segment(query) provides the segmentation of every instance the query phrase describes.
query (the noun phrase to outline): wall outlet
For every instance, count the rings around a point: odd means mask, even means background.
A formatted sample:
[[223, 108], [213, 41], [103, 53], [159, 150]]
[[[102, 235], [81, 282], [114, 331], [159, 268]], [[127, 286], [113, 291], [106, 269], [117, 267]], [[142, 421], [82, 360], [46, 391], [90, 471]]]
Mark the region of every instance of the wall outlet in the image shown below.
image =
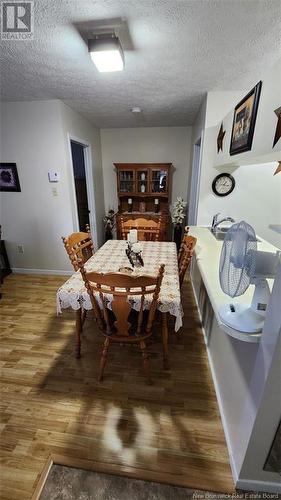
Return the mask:
[[22, 245], [18, 245], [17, 249], [18, 247], [18, 253], [23, 254], [24, 254], [24, 246]]

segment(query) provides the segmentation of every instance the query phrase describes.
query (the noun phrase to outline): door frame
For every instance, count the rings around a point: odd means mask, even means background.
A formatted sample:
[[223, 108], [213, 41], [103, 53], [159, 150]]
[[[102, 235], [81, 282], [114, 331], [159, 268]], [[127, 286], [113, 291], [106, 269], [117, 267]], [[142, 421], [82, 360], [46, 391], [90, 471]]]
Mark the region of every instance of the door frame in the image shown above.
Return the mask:
[[[200, 188], [201, 174], [202, 155], [204, 135], [203, 129], [200, 136], [196, 141], [193, 146], [193, 158], [192, 165], [191, 182], [189, 202], [188, 225], [197, 225], [197, 224], [199, 197]], [[199, 152], [197, 151], [199, 147]]]
[[86, 181], [88, 206], [90, 211], [89, 218], [90, 225], [93, 241], [95, 248], [98, 248], [97, 226], [96, 217], [96, 206], [94, 188], [94, 183], [92, 165], [92, 153], [91, 146], [88, 142], [69, 133], [67, 133], [69, 156], [71, 168], [71, 173], [70, 177], [71, 181], [71, 201], [72, 205], [73, 231], [78, 232], [80, 231], [79, 227], [79, 223], [76, 194], [72, 154], [71, 146], [71, 142], [75, 142], [79, 144], [83, 147]]

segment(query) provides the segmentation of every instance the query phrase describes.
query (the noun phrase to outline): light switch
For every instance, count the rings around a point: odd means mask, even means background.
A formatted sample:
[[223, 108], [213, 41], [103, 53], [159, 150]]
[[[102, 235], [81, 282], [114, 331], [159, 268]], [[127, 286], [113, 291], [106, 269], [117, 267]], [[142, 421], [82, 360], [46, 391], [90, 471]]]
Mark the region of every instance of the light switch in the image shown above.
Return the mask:
[[53, 187], [52, 189], [52, 193], [54, 197], [58, 196], [58, 191], [57, 187]]
[[48, 172], [49, 183], [50, 182], [58, 182], [59, 180], [59, 172], [54, 170], [52, 170]]

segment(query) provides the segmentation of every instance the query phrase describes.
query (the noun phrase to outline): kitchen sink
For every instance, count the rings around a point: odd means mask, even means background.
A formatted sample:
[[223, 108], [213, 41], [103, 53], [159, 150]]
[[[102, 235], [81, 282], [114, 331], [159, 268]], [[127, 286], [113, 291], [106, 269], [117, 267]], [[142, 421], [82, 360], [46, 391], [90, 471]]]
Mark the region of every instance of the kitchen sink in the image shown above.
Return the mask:
[[229, 230], [229, 227], [223, 227], [216, 230], [215, 228], [214, 232], [218, 232], [225, 233]]
[[[224, 227], [213, 230], [211, 227], [208, 228], [212, 234], [217, 240], [222, 241], [225, 239], [225, 236], [227, 232], [229, 229], [229, 227]], [[258, 242], [262, 241], [257, 238], [256, 241]]]
[[209, 229], [214, 237], [218, 240], [223, 241], [227, 232], [229, 228], [221, 228], [213, 230], [211, 229], [213, 228], [209, 228]]

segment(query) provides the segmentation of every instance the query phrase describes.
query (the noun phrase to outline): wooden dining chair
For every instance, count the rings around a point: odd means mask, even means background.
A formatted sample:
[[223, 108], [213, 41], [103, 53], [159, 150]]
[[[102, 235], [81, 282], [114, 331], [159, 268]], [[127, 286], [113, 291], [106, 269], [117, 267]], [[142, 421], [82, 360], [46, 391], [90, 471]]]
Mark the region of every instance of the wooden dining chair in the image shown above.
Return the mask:
[[197, 240], [198, 239], [188, 234], [189, 229], [186, 225], [185, 232], [183, 237], [178, 255], [178, 264], [179, 276], [180, 286], [182, 286], [185, 275], [188, 268], [190, 264], [192, 257], [194, 253], [194, 250]]
[[[105, 338], [103, 347], [98, 380], [102, 381], [107, 358], [108, 351], [110, 343], [138, 343], [142, 352], [144, 369], [148, 383], [151, 383], [149, 371], [149, 357], [146, 346], [146, 339], [151, 336], [154, 319], [165, 266], [161, 265], [157, 276], [150, 276], [146, 275], [138, 276], [132, 276], [120, 273], [104, 273], [90, 272], [88, 274], [82, 266], [80, 270], [90, 297], [95, 316], [98, 326]], [[135, 311], [132, 306], [135, 298], [139, 298], [140, 302], [140, 307], [139, 311]], [[145, 301], [148, 295], [152, 295], [149, 303], [149, 309], [145, 309]], [[111, 309], [108, 308], [108, 295], [112, 297]]]
[[73, 233], [67, 237], [62, 237], [62, 240], [65, 247], [66, 251], [73, 266], [76, 272], [94, 253], [94, 245], [93, 243], [89, 225], [87, 223], [86, 228], [86, 232], [79, 232]]
[[129, 219], [125, 221], [122, 216], [120, 220], [121, 224], [121, 231], [122, 239], [127, 239], [127, 235], [131, 229], [137, 229], [138, 233], [138, 241], [159, 241], [160, 237], [162, 220], [160, 216], [158, 221], [151, 219], [140, 218], [134, 219]]

